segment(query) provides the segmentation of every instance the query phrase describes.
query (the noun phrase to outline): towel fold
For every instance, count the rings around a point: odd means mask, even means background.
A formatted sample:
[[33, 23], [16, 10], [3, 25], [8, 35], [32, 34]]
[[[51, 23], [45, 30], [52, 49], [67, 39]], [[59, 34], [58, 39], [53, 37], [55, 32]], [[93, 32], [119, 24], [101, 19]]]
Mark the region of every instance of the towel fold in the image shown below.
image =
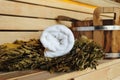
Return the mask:
[[68, 53], [69, 53], [69, 52], [72, 48], [74, 44], [74, 36], [71, 30], [65, 26], [63, 25], [53, 25], [55, 26], [51, 26], [44, 30], [40, 38], [40, 40], [44, 47], [46, 48], [44, 53], [45, 57], [56, 57], [64, 55]]

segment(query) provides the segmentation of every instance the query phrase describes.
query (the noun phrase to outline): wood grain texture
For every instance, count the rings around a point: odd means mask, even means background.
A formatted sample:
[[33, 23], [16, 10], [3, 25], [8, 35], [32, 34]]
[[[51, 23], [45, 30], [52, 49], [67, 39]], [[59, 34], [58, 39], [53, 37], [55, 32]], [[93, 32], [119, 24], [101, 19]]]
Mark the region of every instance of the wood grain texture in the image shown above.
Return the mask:
[[[56, 24], [60, 24], [58, 23], [54, 20], [50, 20], [38, 19], [34, 19], [28, 18], [18, 17], [4, 16], [0, 16], [0, 29], [19, 29], [26, 30], [24, 29], [34, 30], [38, 29], [39, 30], [43, 30], [48, 27]], [[66, 21], [64, 21], [62, 22], [60, 23], [69, 27], [71, 26], [71, 23]]]
[[[93, 5], [101, 7], [119, 7], [119, 4], [115, 2], [114, 2], [111, 0], [96, 0], [98, 1], [94, 0], [73, 0], [76, 1], [84, 3]], [[119, 1], [120, 0], [118, 0], [118, 1]], [[104, 6], [104, 4], [105, 4], [105, 5]]]
[[110, 53], [111, 52], [112, 44], [112, 31], [108, 31], [104, 32], [105, 39], [103, 40], [105, 40], [104, 43], [104, 48], [106, 53]]
[[120, 36], [120, 31], [113, 31], [112, 36], [112, 52], [120, 52], [120, 37], [119, 34]]
[[57, 78], [58, 74], [59, 76], [64, 74], [62, 73], [57, 73], [59, 74], [54, 73], [52, 74], [46, 71], [42, 71], [40, 72], [39, 72], [31, 74], [26, 75], [13, 78], [7, 79], [8, 80], [47, 80], [48, 79], [56, 76]]
[[[110, 51], [107, 51], [112, 49], [112, 53], [113, 51], [115, 53], [120, 51], [120, 46], [119, 48], [120, 43], [119, 45], [120, 41], [119, 43], [120, 39], [119, 41], [120, 36], [119, 38], [120, 31], [112, 31], [112, 35], [109, 31], [107, 34], [105, 34], [107, 36], [104, 36], [104, 33], [103, 31], [94, 31], [93, 36], [95, 37], [93, 38], [94, 40], [95, 41], [100, 44], [102, 45], [100, 46], [103, 46], [106, 50], [104, 51], [108, 52]], [[116, 15], [115, 14], [115, 18], [114, 22], [116, 22], [112, 25], [120, 25], [120, 17], [119, 19], [120, 15], [120, 9], [115, 7], [99, 7], [101, 8], [96, 8], [94, 12], [93, 21], [95, 26], [100, 25], [102, 25], [102, 22], [100, 16], [101, 13], [115, 13]], [[105, 42], [105, 39], [106, 39], [107, 42]], [[108, 38], [104, 38], [106, 37]]]
[[36, 73], [41, 71], [39, 70], [28, 70], [24, 71], [17, 71], [9, 72], [5, 73], [7, 72], [0, 73], [0, 80], [1, 80], [1, 78], [6, 80], [7, 79], [20, 76], [31, 74]]
[[[93, 15], [93, 10], [94, 12], [95, 7], [93, 7], [80, 3], [82, 4], [75, 4], [75, 2], [71, 0], [72, 1], [68, 0], [41, 0], [43, 1], [35, 0], [34, 1], [32, 0], [27, 1], [29, 0], [14, 0], [16, 1], [12, 1], [18, 3], [27, 4], [35, 7], [36, 6], [37, 7], [38, 6], [42, 7], [43, 6], [48, 8], [49, 11], [49, 8], [53, 8], [50, 10], [56, 9], [61, 10], [74, 12], [79, 13], [83, 13], [80, 15], [84, 14]], [[105, 14], [100, 16], [103, 16], [103, 18], [113, 18], [113, 15], [109, 14]], [[11, 1], [13, 0], [9, 0]]]
[[[52, 7], [62, 8], [63, 9], [67, 9], [79, 11], [88, 12], [89, 13], [93, 13], [95, 7], [91, 7], [78, 4], [73, 4], [69, 2], [65, 2], [65, 0], [16, 0], [18, 1], [27, 2], [37, 4], [44, 5]], [[67, 6], [67, 7], [66, 8], [66, 6]]]
[[113, 79], [119, 76], [120, 76], [120, 71], [119, 73], [120, 69], [120, 66], [119, 68], [120, 64], [117, 64], [115, 65], [110, 66], [109, 75], [109, 79]]
[[[83, 35], [84, 35], [91, 39], [93, 38], [93, 32], [91, 31], [73, 31], [74, 35], [75, 33], [75, 38], [79, 38]], [[91, 21], [93, 24], [93, 21], [91, 20], [86, 20], [84, 21], [77, 21], [72, 23], [72, 27], [80, 27], [87, 26], [91, 26]]]
[[[62, 15], [72, 17], [77, 19], [81, 19], [79, 20], [86, 18], [84, 16], [88, 17], [92, 17], [92, 14], [88, 14], [84, 13], [80, 12], [82, 13], [78, 12], [70, 11], [59, 9], [49, 7], [41, 6], [27, 4], [15, 2], [7, 1], [0, 1], [0, 7], [1, 5], [0, 9], [0, 13], [3, 14], [13, 14], [18, 15], [31, 16], [43, 18], [50, 18], [55, 19], [58, 15]], [[2, 7], [3, 6], [5, 7]]]
[[[103, 47], [104, 47], [104, 31], [94, 31], [93, 34], [93, 40], [99, 44]], [[93, 15], [93, 25], [95, 26], [99, 26], [103, 25], [101, 20], [100, 19], [100, 15], [102, 11], [101, 8], [96, 8]]]
[[111, 80], [120, 80], [120, 76], [117, 77]]
[[26, 75], [13, 78], [7, 79], [10, 80], [72, 80], [70, 79], [75, 80], [111, 80], [119, 76], [120, 76], [119, 70], [120, 60], [118, 59], [114, 60], [102, 60], [97, 68], [97, 70], [93, 70], [89, 69], [81, 71], [76, 71], [69, 73], [57, 73], [51, 74], [47, 72], [39, 72], [31, 74]]
[[39, 39], [41, 34], [41, 32], [0, 32], [0, 36], [1, 40], [0, 38], [0, 44], [14, 42], [16, 40], [24, 40], [22, 41], [26, 40], [26, 41], [33, 38], [35, 39]]
[[120, 65], [119, 60], [115, 59], [117, 60], [104, 60], [100, 62], [104, 64], [100, 64], [97, 68], [97, 70], [84, 75], [83, 75], [73, 78], [75, 80], [111, 80], [119, 76], [120, 76], [119, 69], [120, 69], [119, 66]]
[[[112, 34], [112, 52], [120, 52], [120, 37], [119, 34], [120, 36], [120, 31], [113, 31]], [[116, 13], [115, 24], [116, 25], [120, 25], [120, 8], [114, 8], [114, 12]]]
[[89, 73], [78, 77], [74, 78], [74, 80], [108, 80], [107, 75], [108, 77], [108, 72], [109, 68], [106, 68], [92, 72]]

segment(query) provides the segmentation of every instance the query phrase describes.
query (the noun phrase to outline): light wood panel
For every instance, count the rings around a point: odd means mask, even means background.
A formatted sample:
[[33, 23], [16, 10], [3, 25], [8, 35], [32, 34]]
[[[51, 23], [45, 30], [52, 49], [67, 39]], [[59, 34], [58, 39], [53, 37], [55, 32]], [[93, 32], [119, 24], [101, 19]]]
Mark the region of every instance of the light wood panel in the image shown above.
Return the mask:
[[[46, 71], [42, 71], [42, 72], [35, 73], [26, 75], [13, 78], [7, 79], [8, 80], [46, 80], [52, 77], [58, 76], [59, 75], [63, 75], [63, 73], [59, 73], [55, 74], [57, 73], [52, 73], [52, 74]], [[31, 78], [31, 76], [32, 76], [32, 77]]]
[[28, 40], [33, 38], [37, 39], [41, 38], [40, 37], [41, 32], [0, 32], [0, 44], [14, 42], [16, 40]]
[[16, 1], [20, 1], [32, 3], [44, 5], [54, 7], [66, 9], [74, 10], [86, 12], [91, 12], [92, 13], [95, 7], [90, 7], [78, 4], [78, 5], [65, 2], [65, 0], [18, 0]]
[[[37, 30], [42, 30], [48, 27], [53, 25], [58, 24], [55, 20], [51, 20], [37, 19], [28, 18], [18, 17], [4, 16], [0, 16], [0, 29], [16, 29], [14, 30], [19, 29], [26, 30], [24, 29], [34, 30], [39, 29]], [[71, 26], [71, 23], [69, 22], [63, 22], [65, 21], [61, 22], [61, 24], [63, 24], [69, 27]]]
[[120, 76], [120, 64], [115, 64], [117, 65], [113, 65], [110, 67], [109, 74], [109, 78], [112, 79], [116, 78], [116, 77]]
[[104, 63], [97, 67], [98, 70], [94, 71], [84, 75], [81, 75], [72, 79], [76, 80], [111, 80], [119, 76], [120, 76], [120, 72], [119, 74], [120, 68], [119, 69], [120, 63], [119, 62], [120, 60], [116, 60], [118, 59], [114, 60], [104, 60], [100, 63]]
[[[29, 0], [16, 0], [16, 2], [11, 2], [12, 0], [9, 2], [4, 1], [0, 2], [5, 4], [1, 4], [4, 5], [6, 8], [6, 5], [10, 5], [9, 6], [17, 9], [16, 12], [18, 9], [18, 14], [21, 9], [19, 6], [20, 5], [24, 6], [24, 10], [22, 7], [23, 12], [25, 9], [25, 12], [33, 15], [35, 14], [36, 15], [42, 16], [42, 17], [46, 16], [47, 17], [51, 17], [53, 18], [57, 15], [55, 14], [59, 15], [60, 14], [66, 16], [66, 15], [77, 19], [84, 19], [85, 17], [83, 18], [83, 16], [90, 17], [88, 16], [92, 15], [93, 12], [95, 8], [90, 8], [92, 7], [80, 5], [70, 4], [68, 0], [68, 3], [65, 3], [64, 0], [63, 1], [61, 0], [41, 0], [43, 1], [39, 0], [33, 0], [35, 1], [31, 0], [27, 1]], [[112, 17], [112, 15], [108, 14], [103, 14], [107, 16], [105, 17], [104, 15], [104, 18]], [[31, 6], [32, 11], [30, 12], [29, 13], [29, 9]], [[49, 13], [51, 13], [50, 16], [49, 15]], [[78, 15], [81, 17], [76, 16]], [[69, 14], [69, 15], [67, 14], [68, 12]], [[15, 6], [17, 7], [12, 7]], [[72, 15], [75, 14], [74, 16]], [[46, 8], [46, 12], [45, 10]], [[37, 9], [37, 13], [36, 11]], [[40, 15], [39, 13], [40, 11]], [[32, 14], [33, 12], [34, 14]], [[42, 14], [43, 12], [43, 16]], [[12, 4], [14, 5], [11, 5]], [[42, 8], [39, 8], [40, 7]], [[53, 12], [55, 13], [52, 13]]]
[[24, 76], [14, 77], [16, 78], [11, 78], [8, 80], [29, 80], [27, 79], [32, 80], [40, 80], [38, 79], [43, 80], [111, 80], [116, 77], [120, 76], [119, 71], [120, 60], [118, 59], [114, 60], [105, 60], [101, 61], [99, 67], [98, 65], [97, 70], [93, 70], [89, 69], [82, 71], [77, 71], [69, 73], [58, 73], [50, 74], [47, 72], [43, 74], [41, 74], [41, 72], [34, 73], [29, 75], [29, 74]]
[[[4, 72], [0, 73], [0, 80], [3, 79], [7, 79], [20, 76], [31, 74], [38, 72], [40, 72], [40, 70], [28, 70], [24, 71], [18, 71], [6, 72], [8, 73]], [[42, 72], [44, 72], [43, 70]]]
[[92, 14], [83, 13], [70, 11], [58, 9], [48, 7], [33, 5], [27, 4], [15, 2], [7, 1], [0, 1], [0, 13], [3, 14], [13, 14], [18, 15], [31, 16], [43, 18], [50, 18], [55, 19], [58, 15], [62, 15], [67, 16], [78, 19], [82, 20], [80, 19], [84, 19], [88, 17], [92, 17]]
[[[0, 1], [0, 15], [1, 13], [0, 20], [0, 28], [3, 29], [9, 29], [7, 28], [12, 29], [37, 29], [42, 30], [51, 25], [53, 25], [57, 24], [55, 20], [48, 20], [51, 19], [55, 19], [57, 16], [62, 15], [78, 19], [83, 20], [81, 19], [85, 19], [89, 17], [92, 17], [92, 15], [78, 12], [64, 10], [52, 8], [49, 7], [39, 6], [28, 4], [20, 3], [16, 2], [6, 1], [2, 0], [4, 1]], [[63, 22], [61, 23], [70, 27], [71, 25], [71, 23], [69, 22]], [[5, 16], [5, 14], [9, 15], [10, 16]], [[15, 17], [16, 16], [18, 17]], [[41, 18], [43, 19], [40, 19]]]
[[[102, 7], [120, 7], [119, 4], [120, 6], [120, 4], [117, 3], [112, 1], [113, 0], [96, 0], [98, 1], [94, 0], [74, 0], [72, 1], [76, 1], [88, 4], [97, 6]], [[104, 4], [105, 4], [105, 5], [104, 6]]]
[[110, 69], [106, 68], [103, 68], [105, 69], [98, 70], [84, 75], [80, 76], [76, 78], [73, 79], [75, 80], [110, 80], [107, 78], [108, 74], [108, 70]]
[[118, 77], [117, 77], [111, 80], [120, 80], [120, 76]]

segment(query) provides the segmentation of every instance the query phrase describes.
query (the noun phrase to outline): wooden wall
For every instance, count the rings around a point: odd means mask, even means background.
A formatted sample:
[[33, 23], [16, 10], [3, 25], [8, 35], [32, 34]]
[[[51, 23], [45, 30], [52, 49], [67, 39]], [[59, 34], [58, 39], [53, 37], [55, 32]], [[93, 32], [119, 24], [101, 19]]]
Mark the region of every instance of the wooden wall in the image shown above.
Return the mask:
[[[90, 17], [94, 16], [92, 14], [95, 8], [95, 7], [86, 6], [73, 4], [68, 3], [58, 0], [0, 0], [0, 44], [8, 42], [12, 42], [16, 40], [17, 39], [27, 40], [31, 38], [39, 38], [41, 32], [42, 31], [49, 26], [57, 24], [59, 24], [56, 20], [57, 16], [62, 15], [70, 17], [81, 20], [83, 20], [89, 17]], [[65, 21], [60, 22], [60, 23], [65, 25], [69, 27], [71, 26], [71, 22]], [[112, 16], [110, 15], [103, 15], [104, 18], [112, 18]], [[10, 31], [10, 30], [14, 30], [15, 31]], [[23, 31], [18, 31], [18, 30], [22, 30]], [[41, 31], [37, 31], [38, 30], [39, 30]], [[30, 30], [32, 31], [29, 31]]]

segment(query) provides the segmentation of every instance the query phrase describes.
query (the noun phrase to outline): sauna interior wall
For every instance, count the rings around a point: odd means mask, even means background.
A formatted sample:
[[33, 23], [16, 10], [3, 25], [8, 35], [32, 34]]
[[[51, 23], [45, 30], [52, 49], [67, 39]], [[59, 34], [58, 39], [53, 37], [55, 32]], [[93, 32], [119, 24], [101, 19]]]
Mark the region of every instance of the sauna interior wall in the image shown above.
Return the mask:
[[[26, 40], [34, 38], [39, 38], [42, 31], [49, 26], [56, 25], [54, 24], [59, 24], [56, 20], [57, 16], [62, 15], [70, 17], [81, 20], [83, 20], [87, 18], [92, 18], [93, 16], [93, 14], [92, 14], [95, 8], [95, 7], [90, 6], [86, 6], [75, 4], [65, 2], [58, 0], [0, 0], [0, 44], [6, 43], [8, 42], [12, 42], [16, 40]], [[69, 27], [71, 27], [71, 22], [67, 21], [61, 21], [60, 23]], [[41, 30], [39, 32], [35, 32], [31, 31], [27, 32], [28, 31], [19, 32], [16, 30]], [[108, 15], [106, 16], [101, 16], [104, 18], [110, 18], [112, 17]], [[15, 30], [17, 31], [13, 32], [9, 31], [11, 30]]]

